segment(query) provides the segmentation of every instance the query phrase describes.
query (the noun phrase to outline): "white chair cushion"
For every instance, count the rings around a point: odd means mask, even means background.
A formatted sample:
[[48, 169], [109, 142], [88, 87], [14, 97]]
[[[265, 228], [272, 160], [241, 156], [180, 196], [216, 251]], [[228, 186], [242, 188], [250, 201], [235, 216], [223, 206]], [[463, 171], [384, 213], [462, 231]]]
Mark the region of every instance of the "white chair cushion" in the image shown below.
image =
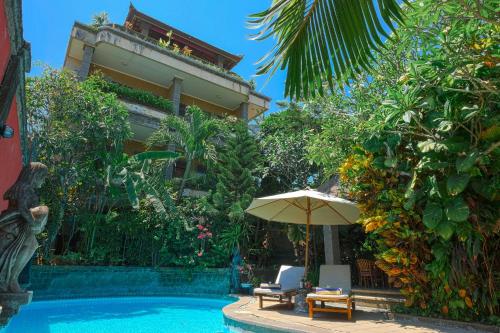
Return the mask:
[[289, 290], [298, 289], [300, 286], [300, 282], [304, 276], [304, 267], [290, 266], [286, 266], [281, 266], [277, 277], [275, 283], [280, 284], [281, 286], [281, 290]]

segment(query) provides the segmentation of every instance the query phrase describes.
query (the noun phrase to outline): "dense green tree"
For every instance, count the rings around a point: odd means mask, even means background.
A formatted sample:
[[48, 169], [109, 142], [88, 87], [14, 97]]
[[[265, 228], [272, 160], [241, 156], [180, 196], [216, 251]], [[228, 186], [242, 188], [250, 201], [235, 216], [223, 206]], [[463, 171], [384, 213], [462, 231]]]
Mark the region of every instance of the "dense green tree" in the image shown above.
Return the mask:
[[313, 184], [317, 178], [316, 167], [310, 163], [307, 153], [307, 142], [310, 135], [319, 128], [319, 120], [316, 114], [308, 110], [304, 110], [302, 105], [291, 103], [284, 110], [271, 114], [260, 123], [258, 138], [265, 161], [264, 165], [263, 184], [265, 193], [273, 194], [277, 192], [284, 192], [292, 190], [301, 189]]
[[29, 149], [31, 158], [42, 162], [49, 167], [49, 177], [43, 189], [43, 199], [47, 201], [51, 209], [45, 251], [46, 255], [54, 242], [64, 221], [71, 225], [68, 234], [70, 239], [76, 230], [76, 225], [75, 214], [83, 207], [87, 207], [100, 217], [107, 203], [105, 195], [106, 191], [106, 177], [108, 167], [122, 159], [123, 142], [130, 136], [127, 110], [119, 103], [114, 94], [103, 93], [93, 85], [86, 82], [79, 82], [73, 73], [47, 68], [40, 77], [32, 77], [27, 80], [26, 91]]
[[212, 209], [213, 230], [216, 234], [217, 241], [221, 241], [228, 253], [236, 246], [248, 245], [251, 228], [249, 216], [245, 214], [245, 209], [249, 206], [257, 191], [257, 179], [260, 168], [260, 152], [255, 138], [250, 132], [247, 125], [240, 121], [230, 121], [224, 139], [224, 143], [218, 152], [216, 161], [209, 170], [213, 174], [215, 189], [209, 196], [208, 201]]

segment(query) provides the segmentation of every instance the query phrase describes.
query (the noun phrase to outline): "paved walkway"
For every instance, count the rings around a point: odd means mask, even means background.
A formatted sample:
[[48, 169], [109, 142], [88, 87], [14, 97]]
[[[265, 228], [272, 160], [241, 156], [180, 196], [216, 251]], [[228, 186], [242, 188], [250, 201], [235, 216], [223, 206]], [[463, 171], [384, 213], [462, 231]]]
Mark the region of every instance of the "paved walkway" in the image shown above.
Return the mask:
[[453, 327], [439, 326], [435, 324], [418, 322], [393, 320], [387, 319], [387, 313], [374, 309], [357, 307], [352, 320], [348, 322], [345, 314], [331, 313], [316, 313], [313, 320], [309, 319], [307, 314], [300, 313], [296, 313], [292, 310], [288, 310], [284, 304], [277, 304], [269, 303], [264, 303], [265, 309], [258, 309], [258, 302], [255, 297], [246, 297], [241, 297], [239, 301], [229, 305], [223, 309], [225, 315], [230, 319], [247, 324], [259, 326], [273, 329], [279, 329], [285, 332], [329, 333], [333, 332], [340, 333], [360, 332], [365, 333], [392, 333], [401, 332], [432, 333], [464, 333], [481, 332], [476, 330]]

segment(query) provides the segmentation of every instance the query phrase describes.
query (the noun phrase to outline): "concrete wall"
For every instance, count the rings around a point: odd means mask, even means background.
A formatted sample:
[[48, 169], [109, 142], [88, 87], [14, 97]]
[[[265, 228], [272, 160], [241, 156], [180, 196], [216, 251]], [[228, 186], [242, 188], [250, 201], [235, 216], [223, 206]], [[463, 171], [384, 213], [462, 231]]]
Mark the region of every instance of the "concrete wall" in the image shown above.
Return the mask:
[[232, 110], [219, 106], [197, 98], [192, 96], [184, 95], [186, 94], [181, 94], [181, 103], [187, 106], [194, 105], [196, 105], [206, 112], [212, 113], [218, 115], [225, 115], [223, 114], [229, 115], [238, 116], [238, 114]]
[[[3, 196], [6, 190], [12, 186], [19, 174], [22, 167], [22, 156], [19, 120], [17, 109], [17, 101], [15, 96], [10, 108], [6, 123], [14, 130], [14, 137], [9, 139], [0, 138], [0, 212], [7, 208], [7, 201], [3, 201]], [[12, 49], [10, 43], [10, 38], [4, 0], [0, 0], [0, 82], [1, 82], [8, 64]]]
[[202, 269], [191, 271], [179, 268], [158, 268], [124, 267], [66, 266], [33, 266], [31, 272], [31, 285], [27, 288], [34, 291], [34, 299], [49, 299], [122, 296], [152, 296], [159, 295], [206, 296], [223, 296], [229, 293], [230, 273], [228, 269]]

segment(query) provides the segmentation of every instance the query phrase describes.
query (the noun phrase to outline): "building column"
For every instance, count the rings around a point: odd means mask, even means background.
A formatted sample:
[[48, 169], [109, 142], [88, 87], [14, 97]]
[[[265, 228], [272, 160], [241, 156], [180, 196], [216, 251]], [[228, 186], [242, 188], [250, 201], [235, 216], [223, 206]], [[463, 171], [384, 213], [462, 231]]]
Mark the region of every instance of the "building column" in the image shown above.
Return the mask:
[[323, 228], [324, 240], [325, 262], [326, 265], [340, 265], [341, 263], [340, 245], [339, 232], [339, 226], [328, 226], [324, 225]]
[[175, 115], [179, 115], [180, 104], [182, 85], [182, 79], [178, 77], [174, 77], [172, 81], [170, 96], [172, 103], [172, 110]]
[[[181, 95], [182, 87], [182, 79], [178, 77], [174, 77], [172, 81], [171, 89], [170, 94], [170, 98], [172, 102], [172, 111], [174, 115], [179, 116], [180, 104]], [[171, 162], [165, 171], [165, 177], [170, 180], [173, 176], [173, 165]], [[175, 144], [169, 143], [168, 148], [169, 151], [175, 151], [176, 149]]]
[[86, 79], [89, 73], [90, 65], [91, 64], [94, 51], [94, 47], [88, 46], [89, 45], [84, 45], [83, 50], [83, 58], [79, 69], [77, 74], [80, 81], [82, 81]]
[[247, 121], [248, 121], [248, 102], [244, 102], [240, 104], [240, 116], [242, 120]]

